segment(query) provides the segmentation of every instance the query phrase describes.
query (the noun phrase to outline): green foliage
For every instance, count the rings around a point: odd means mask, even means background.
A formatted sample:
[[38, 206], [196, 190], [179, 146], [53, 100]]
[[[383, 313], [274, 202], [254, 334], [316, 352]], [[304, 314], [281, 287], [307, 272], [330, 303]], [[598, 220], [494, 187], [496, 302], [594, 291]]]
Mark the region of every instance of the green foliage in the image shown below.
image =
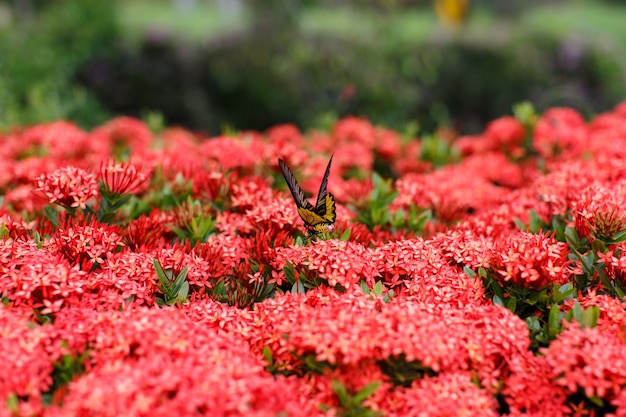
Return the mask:
[[[52, 376], [53, 384], [49, 391], [43, 395], [43, 400], [44, 404], [51, 404], [55, 393], [64, 387], [85, 372], [85, 365], [89, 358], [89, 351], [87, 350], [81, 353], [66, 354], [54, 363], [54, 370]], [[64, 347], [67, 348], [67, 343], [63, 342]]]
[[[365, 406], [363, 403], [369, 397], [378, 389], [380, 382], [378, 381], [373, 381], [366, 385], [359, 391], [354, 394], [350, 394], [344, 384], [338, 380], [331, 380], [331, 387], [337, 398], [340, 404], [340, 408], [336, 410], [336, 415], [344, 417], [373, 417], [385, 415], [382, 412], [373, 410]], [[333, 407], [321, 404], [320, 409], [325, 412], [330, 411]]]
[[167, 225], [176, 235], [181, 242], [189, 241], [192, 247], [198, 243], [202, 243], [206, 242], [209, 236], [215, 232], [215, 228], [216, 220], [204, 210], [201, 201], [193, 200], [189, 197], [187, 200], [185, 210], [192, 215], [189, 220], [185, 221], [181, 228], [174, 225]]
[[[226, 42], [215, 42], [203, 47], [191, 46], [193, 59], [181, 58], [179, 40], [165, 37], [159, 40], [148, 39], [136, 49], [120, 48], [116, 57], [98, 60], [85, 66], [80, 77], [112, 111], [136, 114], [139, 108], [162, 112], [167, 121], [216, 132], [224, 125], [262, 130], [278, 123], [291, 122], [306, 128], [328, 126], [327, 122], [351, 114], [367, 116], [373, 123], [402, 129], [407, 123], [416, 123], [425, 131], [435, 131], [440, 125], [452, 125], [470, 133], [479, 131], [488, 121], [500, 116], [515, 103], [531, 99], [540, 111], [552, 106], [573, 106], [588, 115], [614, 106], [626, 93], [620, 52], [617, 46], [598, 45], [592, 41], [576, 43], [564, 35], [537, 28], [527, 29], [521, 20], [513, 33], [494, 41], [485, 28], [467, 37], [443, 39], [432, 36], [432, 16], [416, 9], [398, 9], [389, 14], [372, 13], [357, 7], [329, 11], [325, 5], [304, 8], [301, 2], [275, 2], [257, 8], [247, 29], [242, 31], [242, 24], [230, 26], [238, 30], [219, 34]], [[345, 22], [363, 19], [369, 23], [355, 29]], [[563, 55], [570, 51], [574, 52], [571, 58]], [[441, 149], [434, 156], [441, 158]]]
[[370, 231], [379, 226], [384, 229], [399, 230], [405, 230], [418, 234], [422, 232], [426, 224], [432, 217], [432, 212], [428, 210], [424, 210], [412, 205], [408, 213], [402, 209], [392, 212], [389, 207], [398, 195], [398, 191], [393, 188], [391, 179], [385, 179], [375, 172], [372, 175], [373, 189], [369, 196], [367, 206], [361, 209], [351, 206], [350, 208], [358, 214], [357, 221], [366, 225]]
[[437, 375], [433, 370], [417, 361], [407, 361], [403, 354], [399, 356], [388, 358], [379, 362], [379, 366], [384, 373], [390, 377], [394, 385], [399, 386], [410, 387], [413, 381], [424, 377], [425, 375], [432, 376]]
[[481, 268], [477, 273], [466, 267], [464, 271], [471, 277], [479, 276], [483, 280], [486, 296], [495, 304], [506, 308], [524, 320], [530, 333], [531, 347], [535, 352], [540, 347], [548, 346], [551, 341], [555, 339], [563, 329], [562, 320], [576, 321], [583, 327], [595, 327], [599, 316], [599, 310], [596, 305], [583, 310], [577, 300], [573, 300], [573, 308], [566, 313], [561, 312], [561, 306], [567, 301], [573, 299], [576, 294], [576, 287], [571, 283], [549, 286], [540, 290], [532, 290], [508, 283], [502, 284], [492, 276], [490, 272]]
[[107, 55], [118, 34], [115, 13], [115, 1], [107, 2], [83, 0], [47, 2], [38, 9], [36, 15], [19, 17], [20, 21], [15, 21], [0, 30], [0, 54], [3, 58], [0, 68], [0, 106], [3, 110], [0, 120], [0, 128], [6, 128], [18, 124], [26, 124], [63, 119], [75, 120], [85, 127], [91, 127], [102, 122], [109, 115], [86, 89], [75, 84], [74, 79], [78, 67], [91, 57]]
[[[289, 284], [291, 285], [291, 293], [296, 294], [303, 294], [309, 290], [323, 285], [327, 285], [329, 283], [324, 279], [320, 278], [317, 274], [312, 273], [306, 266], [302, 266], [300, 271], [297, 271], [294, 265], [287, 261], [287, 264], [283, 267], [283, 271]], [[338, 290], [345, 290], [338, 283], [335, 288]]]
[[426, 135], [421, 138], [421, 154], [420, 159], [431, 162], [436, 166], [443, 166], [459, 160], [460, 156], [457, 150], [453, 147], [451, 142], [437, 135]]
[[390, 290], [383, 294], [383, 289], [384, 289], [383, 285], [381, 281], [377, 281], [373, 288], [369, 288], [363, 279], [360, 284], [361, 284], [361, 288], [364, 294], [371, 295], [375, 298], [381, 298], [386, 303], [390, 302], [394, 295], [394, 291]]
[[176, 276], [175, 271], [169, 269], [164, 271], [158, 260], [153, 258], [153, 263], [159, 282], [157, 286], [162, 295], [156, 297], [156, 303], [159, 307], [170, 306], [176, 304], [183, 304], [187, 299], [189, 292], [189, 284], [186, 277], [187, 277], [188, 267], [184, 267]]
[[100, 180], [99, 185], [99, 190], [101, 199], [97, 215], [97, 218], [99, 222], [112, 224], [116, 214], [121, 208], [128, 204], [133, 196], [132, 194], [109, 193], [104, 183]]

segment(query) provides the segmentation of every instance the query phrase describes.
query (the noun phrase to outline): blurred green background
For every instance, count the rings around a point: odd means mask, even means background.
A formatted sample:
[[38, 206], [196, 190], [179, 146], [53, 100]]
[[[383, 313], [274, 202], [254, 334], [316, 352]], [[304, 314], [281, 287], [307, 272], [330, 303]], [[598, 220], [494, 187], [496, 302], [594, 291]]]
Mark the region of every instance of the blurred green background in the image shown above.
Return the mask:
[[511, 112], [512, 104], [528, 99], [540, 110], [553, 106], [572, 106], [587, 116], [609, 109], [626, 97], [626, 1], [589, 1], [471, 0], [468, 13], [454, 25], [441, 21], [431, 0], [0, 0], [0, 129], [66, 118], [88, 129], [119, 113], [216, 134], [225, 129], [263, 129], [281, 122], [295, 123], [303, 129], [329, 126], [335, 119], [348, 115], [365, 116], [375, 123], [401, 130], [411, 127], [429, 131], [449, 125], [463, 133], [479, 132], [489, 120]]

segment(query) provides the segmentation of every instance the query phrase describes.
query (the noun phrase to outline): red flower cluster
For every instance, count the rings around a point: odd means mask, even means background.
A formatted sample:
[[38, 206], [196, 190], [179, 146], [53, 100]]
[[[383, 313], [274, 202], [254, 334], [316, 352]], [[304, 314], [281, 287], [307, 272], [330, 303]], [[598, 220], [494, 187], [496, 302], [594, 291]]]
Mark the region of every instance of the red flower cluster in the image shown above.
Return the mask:
[[522, 232], [497, 243], [494, 258], [492, 262], [492, 268], [503, 282], [538, 290], [552, 283], [560, 284], [566, 282], [572, 273], [568, 259], [569, 250], [567, 244], [557, 241], [549, 235], [533, 234]]
[[[390, 416], [456, 415], [567, 416], [593, 412], [626, 416], [626, 380], [622, 358], [626, 356], [626, 304], [618, 297], [626, 288], [626, 220], [623, 195], [626, 188], [626, 104], [587, 123], [572, 109], [554, 109], [523, 122], [509, 116], [491, 122], [483, 134], [455, 139], [456, 133], [445, 129], [426, 141], [402, 141], [399, 134], [354, 117], [340, 120], [330, 132], [302, 133], [292, 125], [207, 139], [180, 129], [168, 129], [156, 139], [142, 121], [120, 117], [88, 133], [66, 122], [35, 126], [2, 136], [0, 236], [0, 354], [11, 364], [0, 372], [0, 400], [11, 415], [55, 416], [68, 415], [349, 415], [377, 411]], [[327, 189], [337, 197], [335, 238], [307, 237], [276, 163], [278, 156], [292, 166], [307, 197], [315, 196], [330, 154], [335, 155]]]
[[55, 203], [67, 208], [78, 208], [85, 209], [88, 201], [98, 195], [98, 183], [94, 175], [82, 169], [70, 166], [60, 168], [50, 174], [44, 174], [36, 179], [36, 191], [51, 203]]

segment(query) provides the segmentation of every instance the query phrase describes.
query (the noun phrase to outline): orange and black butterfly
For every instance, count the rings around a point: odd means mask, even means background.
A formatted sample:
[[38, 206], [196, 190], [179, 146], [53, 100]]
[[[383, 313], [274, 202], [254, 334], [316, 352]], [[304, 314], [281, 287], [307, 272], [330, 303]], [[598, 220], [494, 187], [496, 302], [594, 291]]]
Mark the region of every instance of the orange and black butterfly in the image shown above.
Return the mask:
[[332, 155], [321, 183], [315, 206], [312, 205], [305, 197], [304, 193], [300, 187], [292, 172], [282, 159], [278, 159], [281, 170], [297, 206], [298, 213], [304, 222], [307, 230], [312, 234], [333, 231], [336, 218], [334, 196], [327, 191], [328, 178], [330, 171], [332, 160]]

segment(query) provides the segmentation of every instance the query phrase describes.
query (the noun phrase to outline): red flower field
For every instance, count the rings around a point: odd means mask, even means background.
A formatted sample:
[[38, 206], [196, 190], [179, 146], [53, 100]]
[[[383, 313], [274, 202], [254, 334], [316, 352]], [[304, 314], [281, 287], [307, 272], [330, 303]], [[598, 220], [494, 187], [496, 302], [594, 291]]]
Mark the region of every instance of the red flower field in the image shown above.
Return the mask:
[[[263, 133], [249, 131], [210, 139], [175, 127], [154, 134], [138, 119], [118, 118], [88, 133], [65, 121], [19, 129], [1, 135], [0, 296], [4, 307], [0, 308], [0, 416], [318, 416], [626, 416], [626, 197], [626, 103], [587, 122], [573, 109], [555, 108], [537, 116], [529, 107], [489, 124], [482, 135], [458, 137], [448, 130], [417, 140], [357, 118], [340, 119], [331, 132], [301, 132], [291, 125], [277, 126]], [[314, 197], [331, 154], [334, 158], [327, 187], [337, 201], [335, 231], [308, 237], [277, 163], [279, 157], [291, 168], [304, 190]]]

